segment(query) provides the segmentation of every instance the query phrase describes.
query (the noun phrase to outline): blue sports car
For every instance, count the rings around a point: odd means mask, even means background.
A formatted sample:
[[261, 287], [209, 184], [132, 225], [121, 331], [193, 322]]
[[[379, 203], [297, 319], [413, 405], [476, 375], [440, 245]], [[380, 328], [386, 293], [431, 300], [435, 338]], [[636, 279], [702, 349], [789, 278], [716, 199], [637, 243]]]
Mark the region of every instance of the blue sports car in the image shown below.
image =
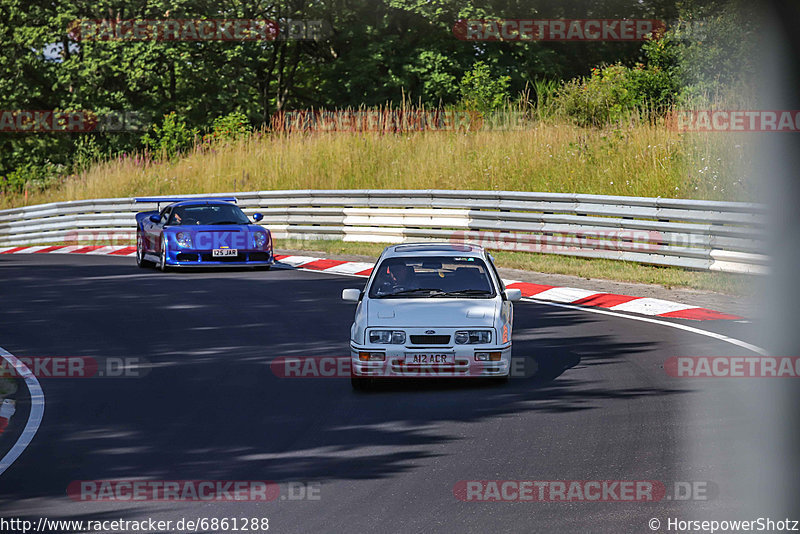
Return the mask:
[[[147, 267], [154, 265], [163, 271], [173, 267], [179, 268], [190, 267], [249, 266], [267, 270], [274, 263], [272, 239], [269, 230], [251, 222], [246, 215], [235, 203], [236, 198], [174, 198], [152, 197], [134, 199], [138, 202], [157, 203], [159, 210], [136, 213], [137, 239], [136, 265]], [[259, 212], [252, 216], [256, 223], [264, 218]], [[168, 203], [161, 209], [161, 203]]]

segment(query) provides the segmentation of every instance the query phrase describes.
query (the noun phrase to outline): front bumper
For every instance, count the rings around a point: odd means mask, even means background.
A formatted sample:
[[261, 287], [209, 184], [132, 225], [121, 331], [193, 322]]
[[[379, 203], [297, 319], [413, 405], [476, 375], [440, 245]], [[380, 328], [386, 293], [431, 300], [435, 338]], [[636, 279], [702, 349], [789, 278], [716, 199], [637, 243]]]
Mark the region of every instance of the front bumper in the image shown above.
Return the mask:
[[[400, 345], [356, 345], [351, 343], [351, 375], [357, 377], [412, 377], [425, 378], [450, 377], [504, 377], [509, 375], [512, 349], [511, 343], [498, 346], [472, 345], [434, 347], [423, 348]], [[438, 353], [455, 354], [455, 365], [445, 364], [434, 364], [414, 365], [405, 363], [405, 355], [415, 353], [425, 354]], [[475, 361], [475, 352], [501, 352], [500, 361]], [[384, 352], [384, 361], [363, 361], [359, 359], [359, 352]]]
[[213, 257], [213, 250], [202, 250], [183, 248], [174, 250], [169, 250], [166, 259], [166, 265], [179, 268], [190, 267], [209, 267], [232, 266], [265, 266], [275, 264], [273, 250], [239, 249], [237, 256], [223, 257]]

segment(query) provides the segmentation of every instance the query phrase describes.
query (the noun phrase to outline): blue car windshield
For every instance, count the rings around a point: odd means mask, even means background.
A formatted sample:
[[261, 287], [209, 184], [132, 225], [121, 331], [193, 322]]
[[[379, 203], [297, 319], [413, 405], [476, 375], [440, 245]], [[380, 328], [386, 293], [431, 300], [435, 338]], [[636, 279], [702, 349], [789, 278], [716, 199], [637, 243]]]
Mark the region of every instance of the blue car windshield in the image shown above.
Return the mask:
[[167, 225], [220, 225], [233, 224], [238, 225], [250, 223], [246, 215], [239, 207], [228, 204], [224, 205], [213, 205], [179, 206], [174, 208]]

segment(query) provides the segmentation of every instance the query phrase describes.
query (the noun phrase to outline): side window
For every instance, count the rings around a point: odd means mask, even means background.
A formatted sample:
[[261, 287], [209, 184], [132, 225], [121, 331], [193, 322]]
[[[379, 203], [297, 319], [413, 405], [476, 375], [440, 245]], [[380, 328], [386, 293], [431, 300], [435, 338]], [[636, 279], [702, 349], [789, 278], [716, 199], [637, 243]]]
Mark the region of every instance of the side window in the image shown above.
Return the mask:
[[169, 218], [171, 210], [171, 208], [170, 207], [166, 207], [162, 210], [161, 214], [160, 221], [162, 225], [166, 223]]

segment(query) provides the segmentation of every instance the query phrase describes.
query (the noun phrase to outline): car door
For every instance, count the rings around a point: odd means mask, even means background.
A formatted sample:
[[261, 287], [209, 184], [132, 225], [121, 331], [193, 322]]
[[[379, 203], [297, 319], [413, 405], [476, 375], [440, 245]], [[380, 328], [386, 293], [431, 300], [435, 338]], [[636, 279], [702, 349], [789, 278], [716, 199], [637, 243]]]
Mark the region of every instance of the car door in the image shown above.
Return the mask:
[[164, 226], [169, 218], [172, 207], [168, 206], [161, 210], [158, 224], [147, 218], [144, 221], [143, 226], [145, 246], [146, 251], [160, 253], [162, 231]]

